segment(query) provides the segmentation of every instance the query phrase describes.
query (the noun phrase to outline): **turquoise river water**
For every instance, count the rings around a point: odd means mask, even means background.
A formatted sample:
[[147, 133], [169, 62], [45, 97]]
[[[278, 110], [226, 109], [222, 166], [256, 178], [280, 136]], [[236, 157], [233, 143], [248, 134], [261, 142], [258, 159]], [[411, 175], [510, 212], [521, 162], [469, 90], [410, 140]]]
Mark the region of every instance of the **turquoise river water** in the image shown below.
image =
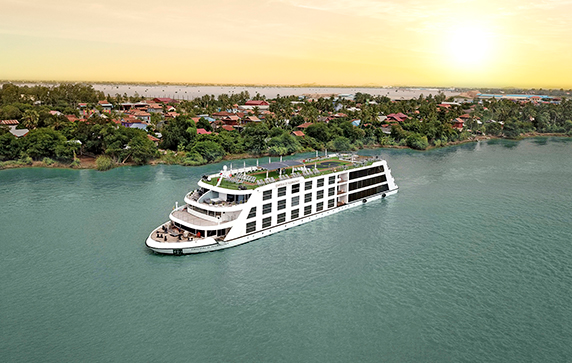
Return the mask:
[[506, 362], [563, 362], [572, 360], [572, 140], [556, 138], [482, 142], [423, 152], [404, 150], [370, 150], [362, 153], [386, 157], [400, 188], [399, 194], [228, 250], [180, 257], [156, 255], [145, 249], [144, 240], [153, 228], [165, 221], [175, 201], [181, 202], [185, 193], [193, 189], [202, 174], [219, 171], [223, 164], [200, 167], [161, 166], [125, 167], [102, 173], [93, 170], [21, 169], [0, 171], [0, 274], [0, 362]]

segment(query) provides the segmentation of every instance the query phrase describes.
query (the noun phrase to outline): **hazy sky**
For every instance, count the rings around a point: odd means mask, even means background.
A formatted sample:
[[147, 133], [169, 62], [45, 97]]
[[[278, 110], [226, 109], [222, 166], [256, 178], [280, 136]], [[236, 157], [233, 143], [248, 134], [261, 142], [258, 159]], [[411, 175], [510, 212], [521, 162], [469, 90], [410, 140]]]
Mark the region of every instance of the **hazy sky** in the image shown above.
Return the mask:
[[172, 0], [168, 1], [82, 0], [0, 0], [0, 79], [78, 81], [147, 81], [213, 83], [360, 85], [469, 86], [572, 88], [572, 0], [546, 0], [528, 1], [506, 0], [383, 0]]

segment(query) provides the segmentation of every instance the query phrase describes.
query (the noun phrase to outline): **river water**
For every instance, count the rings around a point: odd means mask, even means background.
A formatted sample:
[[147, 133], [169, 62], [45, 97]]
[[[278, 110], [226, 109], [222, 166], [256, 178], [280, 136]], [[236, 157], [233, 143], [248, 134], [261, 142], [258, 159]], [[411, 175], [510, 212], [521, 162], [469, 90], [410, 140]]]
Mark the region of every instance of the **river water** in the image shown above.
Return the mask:
[[175, 201], [181, 202], [185, 193], [192, 189], [202, 174], [218, 171], [222, 164], [199, 167], [161, 166], [127, 167], [101, 173], [93, 170], [20, 169], [0, 171], [0, 246], [0, 361], [5, 362], [375, 362], [561, 362], [572, 360], [572, 157], [572, 140], [556, 138], [481, 142], [423, 152], [407, 150], [369, 150], [362, 153], [385, 156], [400, 188], [399, 194], [228, 250], [180, 257], [151, 254], [143, 245], [147, 234], [165, 220]]

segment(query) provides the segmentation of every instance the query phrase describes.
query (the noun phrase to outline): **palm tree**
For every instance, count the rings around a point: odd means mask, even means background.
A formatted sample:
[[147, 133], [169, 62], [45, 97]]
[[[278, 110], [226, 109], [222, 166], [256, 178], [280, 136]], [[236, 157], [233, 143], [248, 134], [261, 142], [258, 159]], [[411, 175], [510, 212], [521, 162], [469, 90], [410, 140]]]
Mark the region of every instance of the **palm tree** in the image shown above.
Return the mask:
[[39, 120], [39, 116], [38, 112], [34, 110], [29, 109], [25, 111], [23, 116], [22, 119], [24, 126], [29, 129], [33, 129], [37, 127], [38, 125]]

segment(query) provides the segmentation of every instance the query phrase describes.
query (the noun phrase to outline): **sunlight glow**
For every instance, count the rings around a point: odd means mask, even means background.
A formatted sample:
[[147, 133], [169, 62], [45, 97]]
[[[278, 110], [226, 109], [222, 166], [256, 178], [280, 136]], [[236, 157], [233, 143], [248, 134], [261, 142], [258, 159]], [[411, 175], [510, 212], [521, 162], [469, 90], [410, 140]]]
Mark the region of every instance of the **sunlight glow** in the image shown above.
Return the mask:
[[463, 24], [451, 28], [448, 32], [447, 40], [444, 45], [444, 54], [448, 57], [450, 65], [458, 69], [485, 69], [490, 66], [493, 60], [495, 47], [493, 34], [482, 27], [474, 24]]

